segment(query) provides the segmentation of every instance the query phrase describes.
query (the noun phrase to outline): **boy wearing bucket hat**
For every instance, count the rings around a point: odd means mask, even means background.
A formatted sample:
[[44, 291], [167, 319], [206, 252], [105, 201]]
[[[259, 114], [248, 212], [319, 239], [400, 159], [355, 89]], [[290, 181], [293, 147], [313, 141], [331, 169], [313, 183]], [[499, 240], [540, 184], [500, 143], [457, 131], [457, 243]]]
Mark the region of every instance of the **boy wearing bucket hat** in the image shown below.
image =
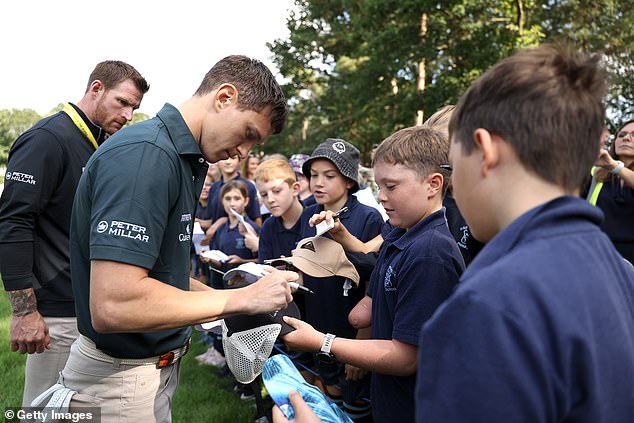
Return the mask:
[[413, 421], [415, 413], [414, 400], [419, 334], [421, 326], [450, 295], [464, 269], [464, 261], [447, 225], [442, 200], [448, 181], [448, 171], [440, 167], [448, 162], [448, 140], [443, 134], [427, 128], [413, 127], [398, 131], [383, 141], [375, 153], [374, 168], [377, 183], [380, 189], [379, 198], [388, 213], [393, 229], [385, 237], [367, 295], [355, 309], [365, 306], [371, 309], [372, 340], [344, 339], [296, 320], [286, 321], [298, 329], [283, 338], [290, 346], [302, 350], [324, 352], [324, 347], [339, 360], [372, 371], [372, 391], [371, 396], [373, 416], [375, 422], [400, 421]]
[[[318, 146], [302, 166], [303, 173], [309, 180], [309, 185], [317, 203], [305, 209], [303, 219], [325, 210], [338, 211], [345, 206], [348, 210], [339, 217], [351, 233], [364, 242], [376, 237], [380, 232], [383, 222], [381, 215], [376, 209], [362, 204], [352, 194], [359, 189], [358, 175], [359, 159], [359, 150], [347, 141], [339, 139], [327, 139]], [[306, 312], [305, 319], [319, 330], [347, 338], [370, 337], [368, 329], [358, 334], [356, 329], [348, 322], [348, 314], [364, 295], [366, 287], [376, 260], [376, 254], [350, 253], [348, 257], [355, 267], [360, 276], [361, 283], [356, 288], [346, 277], [336, 276], [315, 278], [304, 274], [304, 285], [316, 293], [305, 297]], [[369, 378], [365, 371], [336, 362], [330, 363], [323, 362], [316, 359], [315, 366], [326, 391], [336, 402], [343, 403], [343, 407], [353, 419], [358, 421], [365, 416], [370, 416], [369, 402], [360, 400], [369, 394]], [[315, 236], [315, 229], [305, 224], [302, 227], [302, 238]]]

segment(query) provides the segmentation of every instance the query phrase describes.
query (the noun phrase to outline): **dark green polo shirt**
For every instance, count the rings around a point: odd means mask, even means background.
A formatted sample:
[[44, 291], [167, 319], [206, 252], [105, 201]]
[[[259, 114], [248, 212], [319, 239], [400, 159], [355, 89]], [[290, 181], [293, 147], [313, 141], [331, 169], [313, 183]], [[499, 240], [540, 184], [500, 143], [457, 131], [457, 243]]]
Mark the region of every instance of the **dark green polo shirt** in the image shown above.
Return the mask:
[[74, 203], [71, 224], [71, 275], [75, 300], [79, 332], [95, 341], [98, 348], [113, 356], [123, 358], [143, 358], [158, 355], [183, 345], [190, 336], [191, 328], [186, 328], [144, 333], [125, 333], [103, 334], [96, 332], [91, 323], [89, 303], [91, 260], [104, 260], [120, 262], [149, 269], [149, 276], [162, 282], [184, 290], [189, 290], [190, 248], [195, 209], [207, 170], [206, 161], [180, 113], [175, 107], [166, 104], [155, 118], [125, 128], [108, 139], [93, 155], [87, 164], [80, 181]]

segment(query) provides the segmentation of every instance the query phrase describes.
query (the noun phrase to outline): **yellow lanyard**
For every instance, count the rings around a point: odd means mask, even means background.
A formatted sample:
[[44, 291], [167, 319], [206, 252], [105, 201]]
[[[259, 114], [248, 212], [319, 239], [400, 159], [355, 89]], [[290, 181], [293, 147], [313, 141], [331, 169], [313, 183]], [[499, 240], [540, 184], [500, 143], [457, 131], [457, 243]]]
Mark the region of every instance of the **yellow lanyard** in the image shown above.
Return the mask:
[[94, 136], [88, 127], [85, 122], [77, 112], [70, 104], [65, 104], [63, 111], [69, 116], [76, 126], [82, 133], [90, 142], [94, 146], [95, 150], [99, 147], [96, 141]]

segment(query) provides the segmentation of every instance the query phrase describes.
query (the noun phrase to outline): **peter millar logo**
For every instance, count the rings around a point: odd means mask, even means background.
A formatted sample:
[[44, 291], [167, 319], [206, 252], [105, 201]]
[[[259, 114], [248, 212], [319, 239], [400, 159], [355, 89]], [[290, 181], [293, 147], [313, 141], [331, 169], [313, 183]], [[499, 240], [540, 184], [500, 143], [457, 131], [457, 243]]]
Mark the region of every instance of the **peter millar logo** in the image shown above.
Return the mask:
[[36, 184], [36, 181], [33, 175], [28, 174], [20, 172], [14, 172], [6, 172], [5, 175], [5, 180], [7, 181], [11, 180], [16, 182], [20, 182], [29, 184], [34, 185]]
[[149, 239], [149, 235], [147, 235], [147, 228], [140, 225], [122, 221], [114, 220], [109, 221], [102, 220], [97, 225], [96, 229], [98, 233], [107, 233], [107, 235], [123, 238], [127, 238], [136, 241], [148, 243]]
[[97, 231], [98, 233], [102, 233], [108, 230], [108, 223], [105, 221], [100, 221], [97, 226]]
[[346, 148], [344, 143], [339, 141], [332, 144], [332, 148], [338, 153], [341, 154], [345, 152]]

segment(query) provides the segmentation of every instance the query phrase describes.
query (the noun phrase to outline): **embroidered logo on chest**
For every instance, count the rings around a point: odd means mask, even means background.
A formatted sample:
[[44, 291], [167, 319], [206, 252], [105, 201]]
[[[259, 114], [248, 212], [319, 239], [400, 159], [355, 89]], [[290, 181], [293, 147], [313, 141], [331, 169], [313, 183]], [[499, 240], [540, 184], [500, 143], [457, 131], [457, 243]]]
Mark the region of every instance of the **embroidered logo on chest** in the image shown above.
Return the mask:
[[384, 291], [388, 292], [389, 291], [395, 291], [396, 287], [393, 282], [394, 271], [391, 265], [387, 268], [384, 279]]

